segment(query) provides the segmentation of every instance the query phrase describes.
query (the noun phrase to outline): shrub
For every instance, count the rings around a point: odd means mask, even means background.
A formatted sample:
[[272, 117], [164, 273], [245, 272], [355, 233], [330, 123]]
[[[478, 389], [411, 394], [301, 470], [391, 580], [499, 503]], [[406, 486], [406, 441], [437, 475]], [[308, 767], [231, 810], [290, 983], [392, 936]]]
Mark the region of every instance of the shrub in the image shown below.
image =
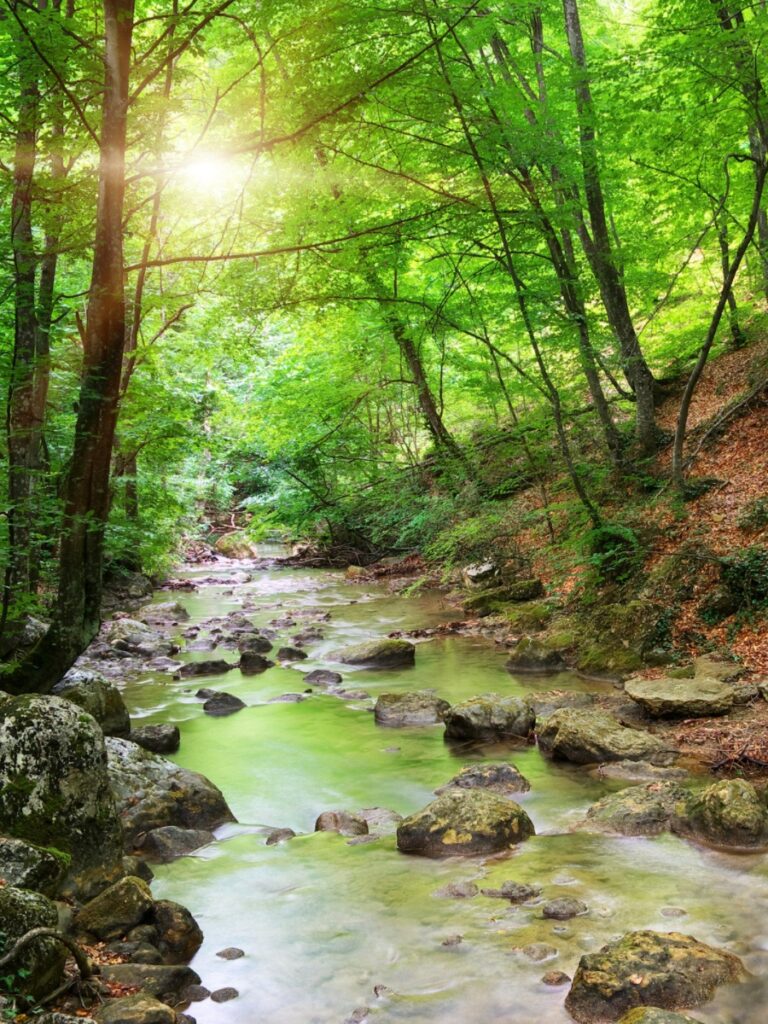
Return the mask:
[[622, 582], [629, 578], [639, 567], [642, 555], [642, 548], [638, 537], [632, 529], [620, 523], [605, 523], [601, 526], [590, 530], [585, 537], [588, 561], [599, 578], [605, 581]]

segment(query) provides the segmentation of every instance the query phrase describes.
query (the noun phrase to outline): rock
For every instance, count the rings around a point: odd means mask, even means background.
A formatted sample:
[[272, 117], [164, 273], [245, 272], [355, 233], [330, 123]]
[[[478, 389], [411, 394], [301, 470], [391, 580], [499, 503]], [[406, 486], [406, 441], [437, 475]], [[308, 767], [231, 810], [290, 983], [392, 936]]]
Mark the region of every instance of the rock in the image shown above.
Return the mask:
[[744, 975], [744, 968], [739, 958], [732, 954], [701, 943], [694, 938], [677, 933], [659, 933], [651, 931], [635, 931], [605, 946], [599, 952], [582, 956], [566, 1000], [566, 1007], [578, 1023], [587, 1024], [598, 1020], [609, 1022], [618, 1021], [630, 1010], [640, 1006], [653, 1006], [666, 1009], [697, 1006], [709, 1001], [719, 985], [740, 980]]
[[417, 691], [408, 693], [383, 693], [378, 697], [375, 707], [375, 720], [377, 724], [390, 727], [423, 726], [435, 724], [443, 720], [444, 714], [450, 707], [449, 703], [429, 691]]
[[55, 896], [70, 864], [70, 857], [56, 850], [40, 847], [22, 840], [5, 837], [0, 837], [0, 880], [7, 885], [42, 893], [50, 897]]
[[172, 825], [157, 828], [147, 832], [140, 842], [141, 855], [154, 862], [161, 863], [167, 863], [179, 857], [187, 855], [215, 841], [215, 837], [211, 831], [203, 829], [187, 829]]
[[403, 819], [402, 815], [388, 809], [380, 807], [362, 809], [356, 813], [359, 818], [366, 822], [370, 834], [377, 837], [394, 834], [397, 827]]
[[520, 904], [536, 898], [540, 895], [542, 890], [540, 886], [524, 884], [510, 880], [502, 882], [501, 887], [497, 889], [485, 888], [481, 890], [482, 894], [487, 897], [494, 898], [506, 899], [515, 904]]
[[174, 643], [144, 623], [134, 619], [122, 618], [109, 621], [102, 628], [102, 635], [107, 643], [114, 649], [145, 658], [152, 658], [172, 655], [178, 648]]
[[415, 647], [410, 641], [394, 639], [381, 639], [367, 642], [345, 648], [335, 655], [335, 659], [345, 664], [364, 666], [370, 668], [386, 669], [412, 666], [415, 661]]
[[239, 559], [256, 558], [259, 554], [258, 546], [239, 530], [219, 537], [214, 544], [215, 551], [228, 558]]
[[146, 750], [159, 754], [174, 753], [178, 751], [180, 744], [180, 732], [178, 726], [170, 724], [160, 724], [156, 725], [149, 725], [130, 730], [130, 740]]
[[50, 1011], [34, 1017], [35, 1024], [95, 1024], [94, 1019], [89, 1016], [85, 1017], [75, 1016], [61, 1012], [55, 1011]]
[[270, 846], [278, 844], [296, 837], [295, 831], [289, 828], [277, 828], [270, 831], [267, 835], [265, 845]]
[[288, 662], [304, 660], [308, 657], [307, 653], [297, 647], [286, 646], [278, 649], [276, 657], [277, 657], [278, 661], [286, 661]]
[[121, 693], [115, 685], [109, 682], [98, 673], [83, 670], [71, 669], [53, 688], [52, 693], [72, 702], [94, 717], [106, 735], [127, 736], [131, 728], [129, 714]]
[[157, 999], [175, 1005], [178, 1001], [181, 992], [191, 984], [201, 984], [201, 979], [191, 967], [179, 965], [108, 964], [101, 967], [101, 974], [105, 981], [115, 983], [122, 986], [137, 987]]
[[730, 711], [734, 703], [734, 687], [713, 678], [678, 679], [664, 677], [657, 679], [629, 679], [625, 685], [625, 693], [653, 717], [689, 717], [718, 716]]
[[306, 674], [303, 678], [304, 683], [310, 686], [333, 689], [339, 687], [344, 679], [340, 673], [319, 669]]
[[[30, 942], [2, 971], [3, 975], [15, 975], [15, 984], [19, 993], [38, 998], [48, 995], [61, 981], [66, 954], [66, 949], [62, 944], [50, 938], [38, 938]], [[0, 955], [4, 954], [26, 933], [36, 927], [58, 927], [58, 914], [55, 904], [42, 894], [8, 886], [0, 889]], [[29, 972], [22, 978], [20, 972]]]
[[519, 948], [519, 951], [523, 953], [527, 958], [537, 963], [539, 963], [556, 958], [559, 954], [558, 949], [550, 944], [541, 942], [535, 942]]
[[188, 909], [177, 903], [167, 900], [158, 900], [152, 906], [151, 918], [158, 935], [158, 948], [166, 964], [185, 964], [191, 960], [202, 944], [203, 940], [203, 932]]
[[529, 697], [529, 702], [536, 716], [537, 723], [561, 708], [587, 708], [593, 706], [595, 701], [594, 695], [587, 693], [569, 692], [558, 690], [538, 692]]
[[530, 636], [522, 637], [512, 650], [505, 667], [509, 671], [515, 673], [540, 673], [547, 674], [564, 670], [566, 666], [562, 654], [559, 650], [551, 648], [542, 641]]
[[690, 774], [687, 770], [680, 768], [659, 766], [643, 761], [619, 761], [601, 765], [590, 772], [594, 777], [601, 779], [609, 779], [632, 784], [657, 781], [684, 781], [689, 778]]
[[560, 709], [544, 720], [538, 731], [539, 746], [543, 753], [555, 759], [567, 760], [577, 764], [588, 764], [606, 761], [647, 760], [653, 762], [668, 763], [672, 756], [661, 740], [647, 733], [622, 726], [607, 712], [596, 710]]
[[307, 695], [303, 693], [287, 693], [271, 698], [267, 703], [271, 704], [278, 703], [291, 703], [293, 704], [302, 702], [307, 700]]
[[672, 821], [672, 829], [677, 833], [717, 847], [742, 849], [761, 848], [768, 846], [768, 807], [765, 791], [759, 791], [748, 781], [741, 779], [730, 779], [716, 782], [697, 793], [690, 793], [677, 805]]
[[630, 1011], [620, 1019], [619, 1024], [700, 1024], [691, 1017], [653, 1007], [639, 1007]]
[[163, 961], [162, 955], [154, 945], [148, 943], [124, 941], [116, 941], [108, 944], [106, 948], [109, 952], [117, 955], [132, 963], [160, 965]]
[[446, 740], [457, 742], [478, 742], [483, 743], [512, 738], [527, 738], [534, 728], [535, 716], [528, 703], [519, 697], [504, 696], [494, 693], [488, 693], [454, 704], [444, 715]]
[[141, 879], [131, 876], [127, 876], [105, 889], [81, 908], [76, 918], [76, 924], [79, 931], [88, 933], [103, 941], [124, 936], [144, 919], [153, 904], [152, 896], [148, 885]]
[[481, 788], [505, 796], [530, 790], [530, 784], [513, 764], [505, 762], [496, 762], [492, 763], [477, 763], [466, 766], [445, 785], [434, 791], [438, 795], [453, 789], [468, 789]]
[[225, 717], [241, 710], [247, 706], [241, 699], [232, 694], [224, 692], [220, 692], [206, 700], [203, 705], [203, 709], [206, 714], [215, 717]]
[[236, 947], [227, 947], [216, 953], [216, 956], [226, 960], [235, 960], [243, 957], [245, 954], [243, 950]]
[[241, 652], [239, 664], [240, 671], [246, 675], [253, 675], [265, 671], [274, 666], [275, 662], [268, 659], [262, 654], [251, 650], [245, 650]]
[[570, 983], [571, 979], [569, 975], [561, 971], [549, 971], [544, 974], [541, 979], [542, 983], [548, 986], [555, 987]]
[[182, 1003], [202, 1001], [210, 997], [211, 991], [202, 984], [200, 985], [189, 985], [181, 994]]
[[465, 882], [449, 883], [434, 893], [435, 897], [450, 899], [467, 899], [475, 897], [480, 890], [475, 882]]
[[495, 562], [489, 560], [485, 562], [472, 564], [465, 567], [462, 571], [462, 578], [465, 585], [471, 588], [486, 585], [497, 577], [499, 573], [499, 569]]
[[[261, 634], [250, 634], [246, 639], [241, 639], [238, 643], [238, 649], [241, 654], [265, 654], [272, 650], [273, 645], [267, 637]], [[241, 669], [242, 667], [242, 658], [241, 660]]]
[[350, 812], [341, 810], [333, 810], [321, 813], [315, 823], [315, 832], [328, 831], [337, 832], [345, 836], [369, 835], [368, 824], [363, 818]]
[[[58, 848], [72, 857], [65, 888], [86, 898], [122, 875], [122, 834], [108, 775], [104, 735], [95, 720], [71, 702], [55, 696], [26, 695], [0, 702], [0, 776], [5, 783], [0, 790], [0, 831], [42, 846]], [[127, 742], [110, 738], [106, 742]]]
[[482, 618], [503, 610], [509, 599], [507, 586], [499, 586], [468, 595], [463, 601], [463, 611], [466, 616]]
[[520, 603], [535, 600], [544, 596], [544, 586], [541, 580], [535, 578], [517, 580], [506, 587], [508, 600], [514, 603]]
[[562, 897], [545, 902], [542, 907], [542, 914], [545, 919], [562, 920], [568, 920], [578, 916], [582, 916], [588, 913], [588, 906], [583, 902], [577, 899], [569, 897]]
[[234, 818], [220, 790], [204, 776], [181, 767], [126, 740], [109, 737], [106, 741], [108, 754], [110, 782], [114, 791], [127, 842], [133, 843], [138, 835], [169, 824], [189, 829], [212, 829]]
[[116, 999], [107, 1000], [96, 1013], [95, 1018], [98, 1024], [175, 1024], [176, 1014], [172, 1008], [144, 993], [134, 995]]
[[239, 996], [238, 990], [232, 987], [225, 987], [212, 992], [210, 997], [213, 1002], [220, 1003], [231, 1001]]
[[397, 829], [397, 844], [401, 852], [436, 857], [459, 855], [489, 854], [510, 848], [534, 834], [533, 824], [523, 809], [513, 802], [481, 789], [449, 791], [439, 797], [422, 810], [404, 819]]
[[644, 785], [632, 786], [603, 798], [588, 809], [585, 820], [577, 826], [580, 830], [612, 833], [630, 836], [651, 836], [658, 835], [669, 827], [676, 804], [686, 796], [685, 791], [673, 782], [659, 781]]
[[222, 659], [215, 659], [196, 662], [190, 662], [183, 665], [178, 674], [183, 678], [191, 678], [203, 676], [225, 674], [238, 665], [229, 663]]
[[167, 601], [146, 605], [138, 612], [137, 617], [140, 621], [149, 624], [161, 624], [182, 622], [189, 619], [189, 612], [177, 601]]

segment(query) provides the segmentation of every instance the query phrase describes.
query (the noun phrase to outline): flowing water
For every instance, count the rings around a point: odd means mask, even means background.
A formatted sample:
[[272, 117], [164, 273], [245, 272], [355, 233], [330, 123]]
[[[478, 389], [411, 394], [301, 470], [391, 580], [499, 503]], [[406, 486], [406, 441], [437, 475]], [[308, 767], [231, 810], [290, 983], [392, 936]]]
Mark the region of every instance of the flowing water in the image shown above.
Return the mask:
[[[322, 641], [308, 645], [309, 660], [245, 678], [235, 669], [224, 676], [174, 682], [152, 677], [126, 685], [126, 697], [134, 720], [178, 723], [183, 739], [177, 762], [207, 775], [222, 789], [239, 823], [220, 828], [215, 845], [156, 870], [155, 895], [188, 905], [206, 934], [193, 965], [209, 989], [234, 986], [240, 996], [230, 1003], [198, 1002], [189, 1009], [200, 1024], [340, 1024], [367, 1006], [370, 1021], [438, 1022], [442, 1024], [562, 1024], [570, 1019], [562, 1006], [568, 986], [550, 987], [540, 981], [547, 970], [574, 971], [580, 956], [631, 929], [678, 930], [739, 953], [756, 976], [768, 972], [768, 857], [733, 856], [702, 849], [676, 838], [616, 838], [569, 832], [569, 826], [614, 784], [592, 778], [585, 770], [548, 763], [534, 747], [501, 747], [460, 755], [444, 743], [442, 727], [387, 729], [375, 725], [370, 700], [344, 700], [318, 691], [299, 703], [267, 703], [283, 693], [304, 691], [303, 675], [315, 667], [334, 667], [330, 654], [341, 646], [398, 630], [431, 626], [456, 616], [437, 596], [395, 597], [382, 585], [352, 584], [339, 573], [276, 568], [254, 571], [248, 583], [203, 586], [178, 596], [194, 623], [244, 608], [258, 627], [290, 612], [329, 611]], [[531, 782], [531, 791], [520, 796], [538, 834], [505, 857], [437, 861], [398, 854], [393, 836], [356, 846], [334, 833], [311, 832], [321, 810], [385, 807], [405, 815], [429, 803], [434, 791], [474, 757], [511, 759]], [[345, 687], [371, 693], [431, 688], [450, 702], [488, 691], [522, 695], [545, 689], [600, 689], [577, 676], [515, 677], [505, 671], [503, 651], [486, 638], [449, 637], [419, 643], [415, 668], [383, 672], [342, 668]], [[544, 920], [536, 901], [520, 906], [483, 896], [455, 901], [435, 895], [447, 883], [473, 880], [488, 888], [508, 879], [542, 885], [544, 899], [571, 895], [589, 904], [589, 914], [566, 922]], [[758, 983], [721, 990], [716, 1001], [694, 1015], [707, 1024], [754, 1024], [768, 1019], [767, 992]], [[234, 693], [250, 706], [228, 718], [210, 718], [193, 695], [200, 684]], [[291, 828], [302, 835], [278, 845], [265, 846], [264, 826]], [[247, 562], [189, 569], [192, 578], [246, 569]], [[534, 942], [553, 947], [548, 959], [536, 960], [522, 950]], [[227, 945], [243, 948], [245, 957], [227, 962], [215, 954]], [[298, 618], [296, 626], [279, 632], [286, 641], [311, 620]], [[180, 655], [188, 660], [211, 658], [210, 652]]]

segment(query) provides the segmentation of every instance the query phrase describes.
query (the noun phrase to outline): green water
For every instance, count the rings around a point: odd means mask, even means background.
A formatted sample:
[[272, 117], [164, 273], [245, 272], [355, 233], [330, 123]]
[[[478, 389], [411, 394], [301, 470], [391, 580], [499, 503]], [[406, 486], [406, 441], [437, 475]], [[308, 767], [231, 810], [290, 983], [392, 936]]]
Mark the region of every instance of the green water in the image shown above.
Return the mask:
[[[133, 718], [179, 723], [183, 737], [178, 763], [204, 773], [222, 788], [240, 824], [219, 829], [217, 844], [156, 871], [155, 894], [187, 904], [205, 931], [205, 942], [193, 964], [209, 989], [234, 985], [240, 998], [220, 1005], [207, 1000], [190, 1007], [199, 1023], [342, 1024], [357, 1008], [370, 1007], [370, 1020], [480, 1024], [556, 1024], [570, 1020], [562, 1005], [567, 988], [545, 986], [540, 979], [547, 970], [574, 971], [580, 955], [633, 928], [682, 931], [739, 953], [758, 976], [768, 969], [768, 859], [763, 856], [730, 856], [700, 849], [675, 838], [617, 839], [569, 832], [569, 826], [610, 786], [580, 770], [550, 764], [532, 747], [498, 747], [468, 756], [445, 745], [442, 728], [384, 729], [375, 725], [369, 700], [344, 701], [319, 692], [300, 703], [268, 704], [270, 698], [304, 689], [302, 676], [314, 667], [333, 667], [332, 652], [343, 644], [455, 618], [436, 594], [407, 599], [390, 595], [384, 586], [354, 586], [335, 573], [272, 569], [234, 586], [207, 586], [179, 597], [194, 622], [241, 609], [260, 627], [292, 610], [331, 611], [322, 641], [307, 646], [311, 658], [294, 668], [276, 667], [259, 676], [243, 677], [237, 670], [202, 681], [169, 682], [153, 676], [125, 687]], [[528, 777], [532, 789], [520, 798], [537, 827], [537, 836], [503, 858], [435, 861], [398, 854], [393, 837], [352, 847], [340, 835], [311, 832], [320, 811], [381, 806], [406, 814], [418, 808], [471, 757], [508, 757]], [[370, 692], [432, 688], [449, 701], [492, 690], [523, 695], [536, 690], [601, 688], [571, 675], [513, 678], [504, 669], [504, 650], [483, 638], [448, 638], [419, 643], [415, 669], [383, 672], [343, 669], [345, 687]], [[537, 903], [517, 907], [484, 896], [455, 901], [434, 895], [446, 882], [474, 880], [490, 888], [509, 878], [542, 885], [544, 898], [572, 895], [588, 903], [590, 914], [567, 922], [544, 921]], [[755, 1024], [768, 1019], [763, 990], [744, 986], [721, 991], [716, 1002], [695, 1014], [705, 1024]], [[193, 694], [199, 684], [227, 690], [251, 706], [229, 718], [209, 718]], [[267, 848], [260, 826], [285, 827], [310, 834]], [[553, 958], [536, 963], [520, 949], [536, 942], [556, 948]], [[247, 952], [241, 960], [223, 961], [215, 952], [233, 944]], [[313, 620], [298, 617], [296, 626], [278, 630], [283, 643]], [[237, 655], [221, 650], [183, 655], [192, 659]], [[207, 566], [189, 573], [194, 578], [213, 574]]]

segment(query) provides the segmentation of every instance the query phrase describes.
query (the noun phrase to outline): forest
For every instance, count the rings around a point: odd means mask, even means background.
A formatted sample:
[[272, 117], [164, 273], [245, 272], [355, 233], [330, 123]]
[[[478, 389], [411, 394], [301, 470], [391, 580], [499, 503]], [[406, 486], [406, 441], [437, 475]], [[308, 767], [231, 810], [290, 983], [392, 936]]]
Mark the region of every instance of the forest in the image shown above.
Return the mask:
[[[732, 0], [0, 0], [0, 939], [0, 999], [5, 1017], [94, 1013], [99, 1024], [184, 1024], [190, 1004], [201, 1024], [260, 1018], [283, 1022], [476, 1020], [672, 1024], [693, 1006], [707, 1024], [758, 1024], [766, 956], [748, 926], [768, 899], [762, 851], [768, 848], [768, 186], [767, 3]], [[257, 938], [247, 932], [228, 967], [225, 892], [247, 867], [246, 830], [280, 818], [291, 826], [267, 828], [266, 845], [299, 851], [273, 885], [310, 873], [318, 886], [305, 928], [283, 907], [262, 939], [263, 969], [246, 971]], [[489, 929], [475, 901], [467, 921], [433, 916], [437, 878], [403, 867], [403, 852], [440, 860], [443, 904], [490, 892], [539, 923], [516, 924], [527, 966], [503, 986], [507, 950], [482, 945], [483, 967], [462, 968], [453, 992], [447, 960], [417, 953], [434, 927]], [[383, 888], [371, 965], [399, 959], [402, 973], [379, 985], [375, 968], [350, 953], [332, 984], [304, 951], [334, 914], [319, 893], [351, 872], [340, 913], [358, 921], [367, 870]], [[657, 870], [665, 901], [693, 900], [685, 913], [704, 941], [658, 928], [670, 907], [596, 904], [590, 885], [643, 888]], [[747, 877], [721, 850], [747, 852], [756, 892], [736, 932], [723, 890]], [[199, 958], [213, 977], [237, 970], [246, 993], [196, 1004]], [[399, 773], [366, 731], [364, 712], [404, 735]], [[493, 858], [529, 838], [520, 877], [503, 879]], [[563, 878], [573, 866], [587, 902], [538, 884], [546, 871]], [[591, 849], [587, 821], [599, 835], [644, 837], [638, 862], [613, 839]], [[712, 900], [674, 890], [683, 875], [719, 892]], [[188, 689], [191, 679], [226, 677], [233, 692]], [[295, 954], [297, 977], [278, 992], [272, 981]], [[348, 837], [352, 853], [316, 843], [321, 832]], [[244, 748], [245, 782], [226, 755], [230, 744]], [[552, 946], [583, 915], [591, 932]], [[577, 843], [569, 852], [539, 845], [552, 834]], [[178, 896], [204, 910], [206, 938]], [[459, 952], [474, 942], [454, 932], [441, 945]], [[373, 971], [366, 996], [351, 983], [355, 972]], [[338, 800], [367, 811], [322, 810]], [[304, 1003], [301, 977], [318, 999]], [[610, 976], [610, 998], [593, 973]]]

